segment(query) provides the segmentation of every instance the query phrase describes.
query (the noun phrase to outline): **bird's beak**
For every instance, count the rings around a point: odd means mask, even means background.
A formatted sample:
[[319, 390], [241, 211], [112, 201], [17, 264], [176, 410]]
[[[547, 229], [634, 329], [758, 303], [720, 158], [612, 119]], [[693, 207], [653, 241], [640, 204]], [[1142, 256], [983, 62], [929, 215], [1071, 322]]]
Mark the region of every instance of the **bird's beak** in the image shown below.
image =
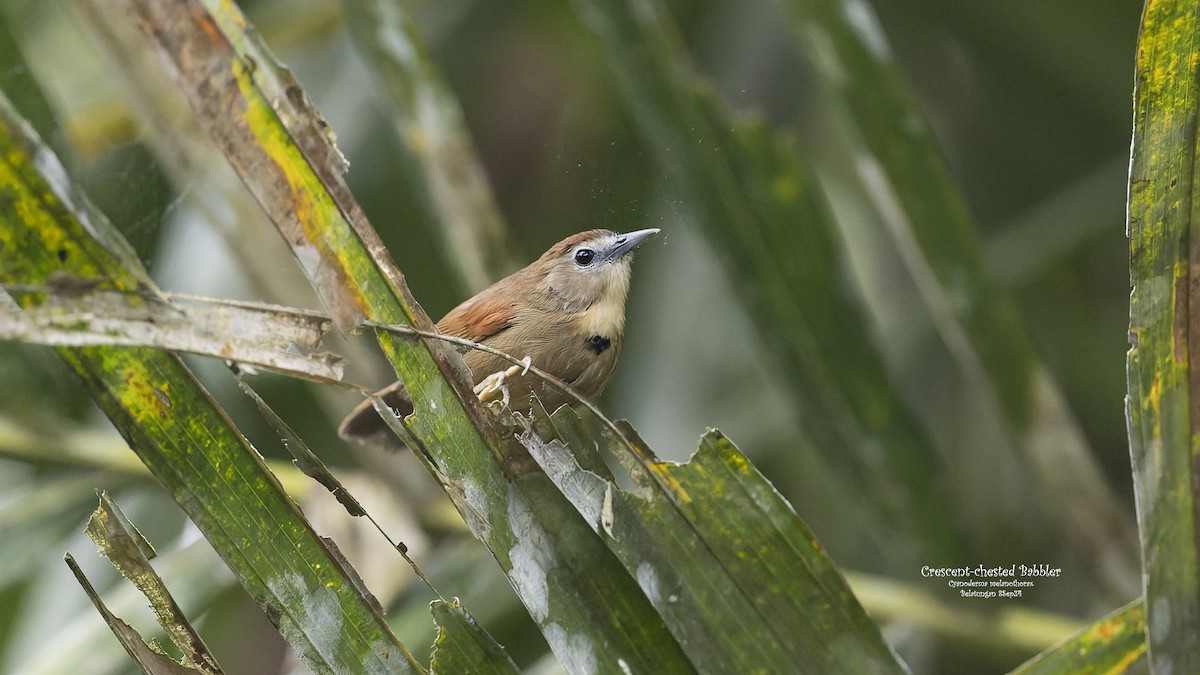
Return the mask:
[[646, 239], [651, 236], [660, 232], [659, 228], [649, 228], [619, 235], [612, 246], [607, 257], [611, 262], [619, 259], [640, 245]]

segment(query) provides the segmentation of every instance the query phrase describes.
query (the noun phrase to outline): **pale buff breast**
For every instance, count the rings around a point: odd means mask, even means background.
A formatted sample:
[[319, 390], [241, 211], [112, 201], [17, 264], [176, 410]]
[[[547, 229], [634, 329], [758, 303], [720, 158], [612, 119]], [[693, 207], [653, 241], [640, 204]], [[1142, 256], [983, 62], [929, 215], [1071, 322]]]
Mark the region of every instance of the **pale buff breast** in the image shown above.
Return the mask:
[[[617, 325], [596, 322], [596, 313], [612, 315], [611, 310], [594, 306], [587, 311], [566, 316], [536, 311], [523, 313], [521, 319], [503, 331], [484, 340], [483, 344], [505, 352], [519, 359], [530, 357], [532, 365], [556, 375], [587, 399], [599, 395], [616, 367], [622, 347], [623, 313]], [[552, 387], [545, 386], [535, 374], [507, 378], [510, 404], [515, 410], [527, 412], [529, 393], [536, 391], [544, 406], [550, 410], [574, 401]], [[495, 372], [506, 370], [512, 362], [478, 350], [468, 352], [464, 357], [476, 383]], [[611, 331], [609, 337], [601, 334], [603, 330]]]

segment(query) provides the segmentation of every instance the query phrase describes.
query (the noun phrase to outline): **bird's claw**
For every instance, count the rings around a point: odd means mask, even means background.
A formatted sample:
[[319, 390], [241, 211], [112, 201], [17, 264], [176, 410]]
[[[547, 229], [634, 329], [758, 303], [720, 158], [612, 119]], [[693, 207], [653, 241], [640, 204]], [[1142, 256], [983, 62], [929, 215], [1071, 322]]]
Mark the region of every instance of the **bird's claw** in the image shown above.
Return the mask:
[[527, 356], [518, 364], [512, 366], [503, 371], [496, 372], [488, 376], [475, 385], [473, 391], [482, 403], [486, 403], [495, 400], [497, 396], [501, 397], [502, 409], [507, 409], [510, 402], [510, 394], [506, 380], [517, 375], [523, 376], [527, 374], [531, 366], [531, 357]]

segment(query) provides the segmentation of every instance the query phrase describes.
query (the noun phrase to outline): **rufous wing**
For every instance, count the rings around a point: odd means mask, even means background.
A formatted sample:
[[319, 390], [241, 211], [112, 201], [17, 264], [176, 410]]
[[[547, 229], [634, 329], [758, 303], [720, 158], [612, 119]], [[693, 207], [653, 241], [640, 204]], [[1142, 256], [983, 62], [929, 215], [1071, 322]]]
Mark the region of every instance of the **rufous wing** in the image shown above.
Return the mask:
[[[480, 342], [511, 326], [516, 313], [516, 304], [510, 301], [497, 301], [498, 295], [486, 292], [459, 305], [444, 317], [438, 324], [438, 329], [445, 334]], [[340, 436], [347, 439], [360, 440], [391, 441], [392, 433], [374, 409], [369, 399], [361, 403], [344, 418], [338, 430]], [[413, 409], [410, 397], [402, 383], [396, 382], [378, 393], [400, 417], [411, 414]]]
[[503, 300], [495, 295], [484, 293], [454, 308], [437, 325], [439, 330], [448, 335], [480, 342], [512, 326], [517, 310], [516, 303], [510, 300]]

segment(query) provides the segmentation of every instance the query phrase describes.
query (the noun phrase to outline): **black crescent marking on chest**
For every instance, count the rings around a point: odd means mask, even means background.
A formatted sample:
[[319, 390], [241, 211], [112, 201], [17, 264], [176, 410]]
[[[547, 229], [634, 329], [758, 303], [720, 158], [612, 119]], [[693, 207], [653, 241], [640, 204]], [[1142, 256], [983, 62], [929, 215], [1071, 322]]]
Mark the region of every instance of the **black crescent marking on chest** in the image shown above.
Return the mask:
[[594, 335], [585, 340], [587, 348], [599, 355], [611, 346], [611, 339], [598, 335]]

